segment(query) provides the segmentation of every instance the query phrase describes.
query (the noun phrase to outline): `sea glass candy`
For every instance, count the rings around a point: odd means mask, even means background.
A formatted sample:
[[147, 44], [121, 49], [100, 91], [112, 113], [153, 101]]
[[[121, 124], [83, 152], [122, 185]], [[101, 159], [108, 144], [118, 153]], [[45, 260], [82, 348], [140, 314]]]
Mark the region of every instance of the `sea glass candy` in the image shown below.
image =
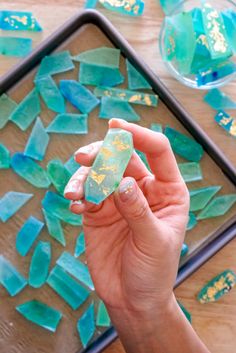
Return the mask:
[[16, 295], [24, 289], [27, 284], [26, 280], [10, 262], [2, 255], [0, 255], [0, 283], [7, 291], [11, 296], [15, 296]]
[[39, 241], [34, 251], [31, 261], [29, 273], [29, 285], [35, 288], [40, 288], [46, 281], [49, 272], [49, 268], [51, 259], [51, 246], [49, 242], [45, 242]]
[[202, 288], [197, 297], [198, 301], [203, 304], [211, 302], [214, 302], [218, 300], [224, 295], [226, 294], [235, 286], [236, 282], [236, 274], [231, 270], [225, 270], [214, 278], [207, 284]]
[[38, 32], [42, 31], [42, 28], [39, 23], [36, 19], [31, 12], [15, 11], [8, 11], [4, 10], [6, 11], [0, 11], [0, 29], [4, 30], [25, 31], [31, 31]]
[[39, 96], [36, 90], [37, 89], [33, 89], [19, 104], [16, 108], [11, 115], [10, 120], [16, 124], [21, 130], [25, 131], [31, 124], [36, 118], [39, 114], [41, 110]]
[[109, 327], [111, 322], [110, 318], [104, 303], [101, 301], [99, 301], [98, 309], [97, 314], [96, 321], [96, 325], [102, 327]]
[[68, 170], [64, 167], [64, 165], [61, 161], [57, 159], [50, 161], [47, 166], [47, 171], [50, 179], [52, 183], [56, 189], [60, 194], [63, 194], [66, 186], [70, 179], [71, 175]]
[[235, 102], [229, 97], [221, 91], [218, 89], [212, 89], [205, 95], [204, 100], [207, 104], [209, 104], [212, 108], [217, 110], [232, 109], [236, 109], [236, 102]]
[[39, 69], [36, 76], [36, 80], [43, 76], [48, 76], [66, 72], [73, 70], [75, 67], [71, 59], [70, 52], [68, 51], [64, 51], [62, 52], [54, 53], [49, 56], [45, 56], [41, 62]]
[[34, 186], [38, 188], [47, 188], [49, 187], [51, 183], [49, 179], [45, 170], [38, 164], [32, 159], [28, 157], [23, 154], [18, 152], [13, 155], [11, 161], [11, 166], [14, 171], [20, 176]]
[[50, 273], [48, 278], [47, 283], [57, 294], [63, 298], [68, 305], [74, 310], [76, 310], [85, 302], [89, 295], [89, 291], [83, 287], [63, 270], [60, 266], [55, 266]]
[[39, 92], [47, 108], [55, 112], [60, 113], [64, 113], [65, 111], [65, 102], [63, 97], [54, 80], [49, 76], [43, 76], [34, 81], [37, 89]]
[[138, 155], [149, 171], [151, 171], [146, 155], [142, 152], [136, 149], [135, 151]]
[[178, 10], [181, 10], [180, 4], [183, 2], [180, 0], [160, 0], [160, 4], [165, 14], [167, 15], [171, 14], [174, 10], [178, 8]]
[[103, 144], [91, 168], [85, 184], [85, 199], [90, 202], [97, 204], [99, 204], [109, 196], [118, 186], [122, 178], [133, 152], [133, 147], [132, 134], [122, 129], [110, 129], [105, 137]]
[[221, 186], [209, 186], [211, 187], [206, 187], [193, 190], [190, 190], [190, 210], [191, 212], [200, 210], [204, 208], [213, 197], [221, 188]]
[[80, 165], [80, 164], [75, 161], [74, 155], [72, 155], [69, 159], [64, 165], [67, 170], [68, 170], [71, 175], [72, 175], [79, 169]]
[[18, 104], [5, 94], [4, 94], [0, 96], [0, 113], [1, 111], [0, 118], [0, 129], [4, 128], [10, 118], [10, 117], [12, 113], [16, 108]]
[[105, 119], [115, 118], [122, 119], [127, 121], [134, 122], [140, 121], [140, 117], [131, 106], [128, 102], [122, 101], [112, 98], [106, 97], [102, 97], [100, 110], [99, 115], [100, 118]]
[[86, 0], [84, 7], [86, 9], [92, 9], [96, 7], [98, 0]]
[[40, 118], [38, 117], [32, 130], [29, 138], [25, 147], [24, 154], [25, 156], [41, 161], [43, 160], [49, 143], [49, 135], [48, 135]]
[[195, 162], [199, 162], [201, 159], [203, 155], [203, 149], [201, 145], [191, 138], [168, 126], [165, 129], [165, 134], [166, 136], [169, 140], [173, 151], [182, 157], [190, 161]]
[[189, 212], [189, 220], [187, 226], [187, 231], [192, 230], [197, 224], [197, 220], [195, 214], [193, 212]]
[[28, 38], [14, 37], [1, 37], [0, 35], [0, 55], [9, 56], [20, 57], [24, 57], [28, 55], [32, 50], [32, 39]]
[[77, 329], [81, 340], [81, 342], [84, 348], [88, 345], [89, 342], [92, 338], [95, 332], [95, 324], [94, 309], [94, 305], [92, 302], [85, 311], [78, 321], [77, 325]]
[[2, 144], [0, 142], [0, 169], [8, 169], [10, 166], [10, 153], [8, 149]]
[[215, 198], [197, 215], [197, 219], [200, 220], [215, 217], [221, 216], [227, 213], [231, 207], [235, 204], [236, 200], [236, 194], [231, 194], [227, 195], [219, 196]]
[[226, 31], [228, 43], [230, 44], [230, 46], [234, 53], [236, 53], [236, 16], [234, 11], [230, 9], [226, 9], [225, 11], [221, 12]]
[[223, 111], [219, 111], [215, 117], [215, 120], [219, 125], [220, 126], [230, 134], [231, 136], [236, 137], [236, 118], [234, 118], [225, 112]]
[[133, 16], [141, 16], [143, 13], [145, 4], [144, 4], [143, 0], [98, 0], [100, 4], [102, 4], [106, 9], [117, 12], [121, 14]]
[[163, 36], [163, 43], [164, 41], [163, 52], [165, 61], [172, 61], [175, 57], [176, 44], [175, 39], [177, 35], [175, 26], [173, 24], [170, 17], [165, 17], [164, 22], [165, 30]]
[[192, 318], [190, 313], [188, 311], [183, 305], [183, 304], [178, 301], [178, 304], [186, 317], [190, 323], [192, 322]]
[[126, 62], [127, 71], [128, 79], [128, 88], [131, 90], [148, 89], [152, 89], [151, 85], [147, 82], [147, 81], [127, 59]]
[[163, 132], [163, 128], [161, 124], [157, 123], [152, 123], [150, 127], [150, 129], [156, 132], [164, 133]]
[[218, 80], [226, 77], [235, 73], [236, 71], [236, 65], [233, 61], [227, 60], [223, 62], [212, 63], [210, 62], [205, 66], [200, 69], [199, 70], [196, 79], [198, 87], [214, 82]]
[[90, 50], [81, 53], [75, 56], [72, 56], [72, 59], [81, 63], [84, 63], [97, 66], [101, 66], [107, 68], [119, 68], [120, 58], [120, 50], [115, 48], [103, 47], [102, 47]]
[[79, 82], [82, 84], [86, 85], [105, 86], [112, 87], [120, 84], [124, 82], [125, 79], [118, 68], [113, 68], [102, 66], [93, 65], [84, 63], [80, 63], [79, 74]]
[[89, 114], [100, 102], [91, 92], [90, 90], [89, 90], [78, 82], [74, 80], [61, 80], [60, 83], [60, 90], [64, 97], [74, 106], [78, 109], [84, 114]]
[[33, 194], [24, 193], [12, 191], [11, 191], [7, 193], [0, 199], [0, 221], [5, 222], [10, 218], [22, 207], [33, 197]]
[[181, 259], [183, 257], [188, 253], [189, 249], [188, 245], [184, 243], [182, 246], [181, 253], [180, 257], [181, 255]]
[[78, 236], [76, 242], [75, 250], [74, 255], [74, 257], [78, 257], [85, 252], [86, 245], [85, 244], [85, 239], [84, 232], [81, 232]]
[[44, 226], [44, 223], [32, 216], [30, 216], [26, 222], [24, 224], [18, 233], [16, 237], [16, 249], [18, 253], [22, 256], [26, 256], [31, 248], [33, 244], [38, 237], [42, 230]]
[[191, 162], [189, 163], [179, 163], [178, 166], [181, 174], [185, 182], [191, 182], [198, 181], [203, 179], [201, 167], [199, 163], [195, 162]]
[[32, 300], [19, 305], [15, 309], [28, 320], [31, 322], [52, 332], [55, 332], [60, 321], [62, 317], [62, 313], [58, 311], [37, 300]]
[[66, 243], [62, 226], [60, 220], [56, 217], [47, 212], [43, 209], [42, 210], [45, 220], [49, 235], [57, 241], [62, 245], [65, 246], [66, 244]]
[[87, 134], [88, 132], [88, 118], [87, 114], [80, 114], [64, 113], [56, 116], [54, 120], [50, 123], [46, 130], [50, 133], [72, 134]]

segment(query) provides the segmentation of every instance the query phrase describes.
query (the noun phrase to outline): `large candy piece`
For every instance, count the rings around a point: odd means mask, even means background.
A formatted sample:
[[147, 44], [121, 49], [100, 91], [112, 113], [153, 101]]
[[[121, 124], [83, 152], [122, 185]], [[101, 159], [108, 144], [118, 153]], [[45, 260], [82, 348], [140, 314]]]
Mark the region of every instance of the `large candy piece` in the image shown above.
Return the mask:
[[72, 56], [72, 60], [87, 64], [108, 68], [119, 68], [120, 56], [120, 50], [115, 48], [104, 47], [100, 47], [95, 49], [89, 50], [75, 56]]
[[209, 186], [211, 187], [206, 187], [193, 190], [190, 191], [190, 210], [191, 212], [200, 210], [204, 208], [207, 204], [213, 197], [221, 188], [221, 186]]
[[14, 101], [9, 97], [5, 94], [4, 94], [0, 96], [0, 113], [1, 111], [0, 118], [0, 129], [2, 129], [6, 124], [10, 118], [11, 115], [14, 110], [16, 109], [17, 105], [15, 101]]
[[152, 89], [151, 85], [147, 82], [147, 81], [136, 69], [127, 59], [126, 61], [127, 72], [128, 78], [128, 87], [130, 90], [147, 89]]
[[10, 153], [8, 149], [2, 144], [0, 142], [0, 169], [8, 169], [10, 166]]
[[14, 296], [20, 292], [27, 285], [27, 281], [26, 280], [16, 269], [9, 261], [5, 259], [3, 255], [0, 255], [0, 283], [8, 292], [11, 296]]
[[0, 11], [0, 29], [5, 30], [26, 31], [32, 31], [37, 32], [42, 31], [42, 28], [36, 19], [31, 12], [15, 11], [8, 11], [4, 10], [6, 11]]
[[99, 113], [99, 117], [105, 119], [115, 118], [122, 119], [128, 121], [135, 122], [140, 121], [140, 117], [131, 106], [128, 102], [122, 101], [112, 98], [106, 97], [102, 97], [101, 104], [101, 108]]
[[122, 129], [110, 129], [105, 137], [103, 144], [91, 168], [85, 184], [85, 199], [90, 202], [97, 204], [99, 204], [109, 196], [118, 186], [122, 178], [133, 152], [133, 147], [132, 134]]
[[189, 162], [191, 163], [182, 163], [178, 164], [179, 169], [183, 178], [185, 182], [189, 182], [198, 181], [203, 179], [201, 168], [199, 163], [193, 162]]
[[74, 69], [75, 67], [71, 59], [69, 51], [65, 51], [61, 52], [52, 54], [49, 56], [45, 56], [42, 60], [38, 71], [36, 76], [36, 80], [43, 76], [48, 76], [57, 74], [69, 71]]
[[25, 155], [34, 159], [41, 161], [43, 160], [48, 146], [49, 140], [49, 136], [46, 131], [40, 118], [38, 117], [34, 126], [32, 130], [29, 138], [25, 147], [24, 154]]
[[26, 222], [24, 224], [18, 233], [16, 237], [16, 249], [18, 253], [22, 256], [26, 256], [30, 249], [42, 230], [44, 226], [44, 223], [32, 216], [30, 216]]
[[50, 133], [72, 134], [87, 134], [88, 132], [88, 118], [87, 114], [80, 114], [64, 113], [56, 116], [54, 120], [50, 123], [46, 130]]
[[200, 220], [215, 217], [221, 216], [227, 213], [230, 208], [235, 204], [236, 200], [236, 194], [229, 194], [231, 195], [227, 195], [219, 196], [215, 198], [197, 215], [197, 219]]
[[49, 76], [44, 76], [39, 78], [34, 81], [36, 86], [48, 109], [58, 113], [64, 113], [65, 111], [65, 102], [63, 97], [54, 80]]
[[70, 179], [71, 175], [64, 165], [60, 160], [56, 160], [56, 159], [50, 161], [47, 166], [47, 171], [50, 179], [52, 183], [56, 189], [60, 194], [63, 194], [66, 186]]
[[228, 41], [234, 53], [236, 53], [236, 12], [230, 9], [226, 9], [225, 11], [221, 12], [222, 17], [224, 22], [225, 27]]
[[94, 305], [93, 303], [89, 305], [89, 306], [85, 311], [81, 317], [78, 321], [77, 325], [77, 329], [81, 340], [81, 342], [84, 348], [86, 347], [93, 336], [95, 332], [95, 326], [94, 309]]
[[200, 69], [196, 77], [196, 79], [198, 87], [203, 86], [221, 79], [233, 74], [236, 72], [236, 64], [233, 62], [229, 60], [222, 62], [222, 60], [219, 62], [208, 62], [208, 64]]
[[117, 12], [125, 15], [136, 16], [140, 16], [143, 14], [145, 3], [141, 0], [99, 0], [99, 1], [103, 6], [109, 10]]
[[85, 252], [86, 245], [85, 244], [85, 239], [84, 232], [81, 232], [78, 236], [76, 242], [75, 251], [74, 256], [77, 258], [78, 257]]
[[28, 38], [12, 37], [0, 37], [0, 55], [10, 56], [19, 57], [24, 57], [28, 55], [32, 50], [32, 39]]
[[232, 109], [236, 109], [236, 102], [235, 102], [229, 97], [221, 91], [218, 89], [212, 89], [205, 95], [204, 100], [206, 103], [210, 105], [213, 109], [217, 110]]
[[22, 193], [18, 192], [11, 191], [7, 193], [0, 199], [0, 221], [5, 222], [10, 218], [22, 207], [33, 197], [33, 194]]
[[225, 130], [232, 136], [236, 137], [236, 118], [234, 118], [225, 112], [224, 111], [219, 111], [215, 117], [215, 121]]
[[49, 235], [65, 247], [66, 243], [62, 226], [60, 220], [56, 217], [47, 212], [43, 209], [42, 210], [45, 220]]
[[119, 69], [117, 68], [113, 68], [101, 66], [92, 65], [84, 63], [80, 63], [79, 76], [79, 82], [82, 84], [86, 85], [105, 86], [112, 87], [120, 84], [124, 82], [125, 78], [121, 73]]
[[40, 241], [37, 245], [33, 254], [31, 261], [29, 273], [29, 285], [30, 285], [35, 288], [40, 288], [46, 281], [48, 275], [51, 258], [51, 246], [49, 242], [44, 242]]
[[97, 312], [96, 325], [102, 327], [109, 327], [111, 322], [110, 318], [104, 303], [101, 301], [99, 301], [98, 310]]

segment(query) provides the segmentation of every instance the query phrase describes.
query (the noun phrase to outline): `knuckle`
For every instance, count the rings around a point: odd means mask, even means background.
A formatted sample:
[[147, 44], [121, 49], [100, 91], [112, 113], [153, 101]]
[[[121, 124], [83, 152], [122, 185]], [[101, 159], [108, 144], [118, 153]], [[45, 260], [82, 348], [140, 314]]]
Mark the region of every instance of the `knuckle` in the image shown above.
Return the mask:
[[147, 215], [149, 210], [147, 203], [143, 203], [140, 205], [133, 205], [135, 206], [130, 209], [130, 217], [134, 220], [140, 220], [144, 219]]

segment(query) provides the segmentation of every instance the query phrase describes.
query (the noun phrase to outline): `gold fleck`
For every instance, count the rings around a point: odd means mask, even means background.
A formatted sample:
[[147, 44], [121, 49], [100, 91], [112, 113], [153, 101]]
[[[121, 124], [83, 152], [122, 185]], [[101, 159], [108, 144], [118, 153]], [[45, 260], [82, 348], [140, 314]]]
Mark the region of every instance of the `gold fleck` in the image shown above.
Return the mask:
[[234, 119], [230, 128], [230, 131], [229, 131], [232, 136], [236, 136], [236, 119]]
[[109, 171], [116, 172], [117, 170], [117, 166], [116, 165], [104, 166], [104, 165], [98, 169], [101, 171]]
[[112, 143], [114, 145], [115, 145], [117, 150], [119, 151], [123, 151], [128, 149], [131, 147], [127, 144], [126, 144], [119, 139], [119, 135], [118, 137], [117, 135]]
[[145, 95], [144, 100], [145, 102], [149, 107], [152, 103], [150, 97], [151, 96]]
[[100, 151], [104, 156], [106, 159], [110, 158], [113, 154], [108, 148], [104, 147], [102, 147]]
[[95, 182], [99, 185], [103, 182], [106, 176], [107, 175], [102, 174], [98, 174], [98, 173], [92, 170], [90, 176]]

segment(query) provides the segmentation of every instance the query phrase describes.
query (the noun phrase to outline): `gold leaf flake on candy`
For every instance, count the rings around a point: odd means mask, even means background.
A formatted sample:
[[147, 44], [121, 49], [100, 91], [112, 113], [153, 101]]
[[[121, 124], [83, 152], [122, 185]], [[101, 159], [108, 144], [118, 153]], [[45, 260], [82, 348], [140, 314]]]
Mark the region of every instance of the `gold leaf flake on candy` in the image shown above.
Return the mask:
[[115, 165], [111, 165], [109, 166], [103, 166], [98, 169], [101, 171], [109, 171], [116, 172], [117, 170], [117, 166]]
[[216, 10], [212, 10], [209, 14], [208, 12], [207, 18], [209, 22], [207, 26], [207, 27], [209, 30], [209, 35], [212, 40], [212, 43], [215, 51], [224, 53], [226, 52], [228, 48], [228, 44], [225, 37], [224, 36], [221, 32], [220, 27], [221, 27], [219, 22], [217, 20], [221, 19], [220, 18], [218, 13]]
[[129, 144], [126, 144], [119, 139], [119, 136], [116, 136], [113, 142], [111, 143], [117, 147], [115, 148], [119, 151], [122, 151], [126, 150], [130, 148]]
[[227, 125], [234, 119], [232, 117], [226, 118], [228, 117], [224, 117], [220, 120], [219, 124], [223, 126]]
[[209, 49], [209, 46], [207, 40], [206, 35], [202, 34], [198, 37], [197, 42], [198, 43], [204, 46], [208, 49]]
[[106, 177], [107, 176], [103, 174], [99, 174], [92, 170], [91, 173], [90, 177], [99, 185], [103, 182]]
[[104, 194], [104, 195], [108, 195], [110, 193], [110, 189], [105, 187], [104, 188], [103, 186], [102, 191]]
[[19, 17], [21, 16], [11, 15], [10, 18], [14, 20], [16, 20], [24, 25], [27, 25], [28, 21], [27, 23], [27, 16]]
[[145, 102], [149, 107], [152, 103], [150, 97], [147, 95], [145, 95], [144, 100]]
[[232, 125], [231, 126], [229, 132], [232, 136], [236, 136], [236, 119], [233, 119]]
[[104, 147], [101, 148], [101, 153], [103, 154], [106, 159], [110, 158], [113, 154], [108, 148]]
[[130, 97], [129, 102], [133, 103], [132, 102], [140, 101], [142, 97], [140, 96], [142, 95], [132, 95], [134, 96]]

